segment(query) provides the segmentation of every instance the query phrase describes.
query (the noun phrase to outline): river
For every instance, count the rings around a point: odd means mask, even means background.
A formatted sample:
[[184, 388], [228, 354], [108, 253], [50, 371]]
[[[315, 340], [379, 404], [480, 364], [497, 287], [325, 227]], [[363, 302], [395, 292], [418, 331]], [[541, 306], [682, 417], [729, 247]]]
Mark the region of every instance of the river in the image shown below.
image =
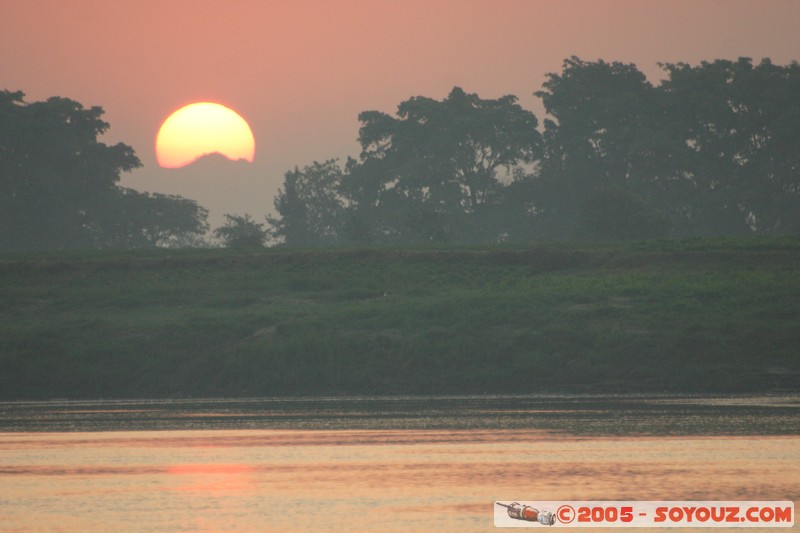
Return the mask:
[[177, 531], [492, 531], [495, 500], [800, 500], [800, 398], [796, 395], [744, 396], [551, 395], [507, 397], [429, 397], [134, 401], [65, 401], [0, 403], [0, 532], [66, 531], [168, 532]]

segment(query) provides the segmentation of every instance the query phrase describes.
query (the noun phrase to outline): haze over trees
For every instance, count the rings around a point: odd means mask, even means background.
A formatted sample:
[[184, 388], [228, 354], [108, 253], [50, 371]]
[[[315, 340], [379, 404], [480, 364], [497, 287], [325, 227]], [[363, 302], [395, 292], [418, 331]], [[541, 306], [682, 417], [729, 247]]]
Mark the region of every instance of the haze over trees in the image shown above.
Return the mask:
[[103, 108], [89, 108], [63, 97], [27, 104], [21, 92], [0, 91], [0, 249], [124, 248], [197, 245], [213, 234], [224, 247], [262, 246], [266, 242], [298, 247], [368, 245], [522, 242], [560, 239], [615, 240], [703, 236], [800, 234], [800, 66], [796, 61], [782, 67], [766, 59], [757, 64], [746, 58], [689, 64], [661, 64], [665, 79], [654, 86], [634, 64], [571, 58], [535, 92], [547, 111], [542, 124], [512, 96], [485, 100], [456, 86], [442, 101], [420, 96], [401, 102], [394, 115], [372, 110], [359, 114], [359, 156], [315, 162], [287, 172], [274, 201], [275, 212], [262, 224], [247, 216], [227, 215], [225, 225], [209, 233], [206, 210], [190, 199], [135, 191], [118, 186], [120, 173], [142, 166], [131, 147], [121, 143], [110, 146], [96, 140], [110, 126], [101, 119]]
[[23, 250], [85, 248], [138, 248], [181, 244], [207, 231], [207, 211], [191, 200], [171, 195], [143, 193], [117, 185], [121, 173], [142, 166], [132, 148], [122, 143], [110, 147], [96, 139], [110, 127], [101, 118], [103, 111], [100, 107], [85, 108], [78, 102], [65, 98], [54, 97], [42, 102], [26, 103], [22, 92], [0, 91], [0, 249]]
[[698, 236], [800, 233], [800, 67], [797, 62], [781, 67], [766, 59], [754, 66], [750, 59], [718, 60], [693, 66], [682, 63], [661, 65], [667, 78], [655, 87], [635, 65], [604, 61], [586, 62], [574, 56], [564, 61], [562, 73], [550, 73], [538, 95], [542, 100], [548, 116], [540, 133], [536, 116], [517, 105], [515, 96], [486, 101], [457, 87], [442, 101], [417, 96], [399, 104], [395, 117], [374, 110], [359, 114], [361, 155], [340, 166], [333, 160], [289, 172], [274, 205], [278, 216], [269, 218], [273, 236], [290, 246], [351, 243], [362, 244], [526, 241], [545, 239], [637, 239]]
[[215, 237], [220, 240], [223, 246], [229, 248], [257, 248], [263, 246], [267, 238], [267, 231], [262, 224], [255, 221], [247, 213], [244, 216], [225, 214], [226, 224], [214, 230]]
[[299, 246], [332, 245], [342, 242], [344, 201], [341, 189], [341, 180], [343, 173], [336, 160], [329, 160], [322, 163], [315, 162], [301, 170], [298, 168], [285, 174], [283, 187], [278, 192], [273, 203], [281, 218], [268, 216], [267, 220], [271, 227], [270, 235], [273, 239], [280, 240]]

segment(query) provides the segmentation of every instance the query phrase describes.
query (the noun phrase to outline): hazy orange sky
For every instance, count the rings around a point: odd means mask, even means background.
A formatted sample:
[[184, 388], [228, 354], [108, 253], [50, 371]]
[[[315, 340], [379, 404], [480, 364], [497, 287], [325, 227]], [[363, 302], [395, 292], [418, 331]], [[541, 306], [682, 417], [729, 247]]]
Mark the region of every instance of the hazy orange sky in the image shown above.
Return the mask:
[[[181, 194], [212, 210], [212, 226], [218, 226], [224, 213], [249, 213], [262, 222], [285, 171], [320, 160], [357, 154], [358, 112], [374, 109], [392, 113], [402, 100], [418, 95], [442, 99], [455, 84], [488, 99], [512, 93], [542, 121], [541, 104], [531, 93], [540, 89], [547, 72], [560, 72], [562, 61], [569, 56], [634, 63], [656, 83], [660, 74], [657, 62], [689, 62], [746, 56], [758, 61], [767, 56], [780, 65], [800, 58], [800, 1], [796, 0], [269, 0], [0, 0], [0, 89], [23, 90], [29, 102], [59, 95], [104, 108], [111, 128], [104, 141], [131, 144], [145, 166], [123, 177], [123, 185], [139, 190]], [[158, 168], [153, 141], [161, 122], [180, 106], [199, 100], [217, 101], [237, 111], [250, 123], [257, 142], [254, 164], [211, 161], [176, 170]]]

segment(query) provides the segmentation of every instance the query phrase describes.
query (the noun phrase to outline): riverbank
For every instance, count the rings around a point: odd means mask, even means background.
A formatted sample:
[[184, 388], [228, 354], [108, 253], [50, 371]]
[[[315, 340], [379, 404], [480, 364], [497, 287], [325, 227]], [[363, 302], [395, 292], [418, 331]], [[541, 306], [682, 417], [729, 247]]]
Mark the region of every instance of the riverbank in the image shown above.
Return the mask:
[[175, 250], [0, 255], [0, 396], [4, 399], [177, 397], [372, 394], [498, 394], [566, 391], [645, 392], [755, 392], [800, 390], [800, 244], [799, 238], [669, 241], [597, 245], [565, 243], [520, 247], [287, 251]]

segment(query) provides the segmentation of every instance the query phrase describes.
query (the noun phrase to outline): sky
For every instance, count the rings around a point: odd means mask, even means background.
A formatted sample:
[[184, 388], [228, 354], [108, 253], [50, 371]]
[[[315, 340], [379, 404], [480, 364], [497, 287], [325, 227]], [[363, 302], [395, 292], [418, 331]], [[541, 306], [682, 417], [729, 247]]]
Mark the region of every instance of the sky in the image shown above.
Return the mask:
[[[657, 64], [751, 57], [757, 62], [766, 57], [781, 65], [800, 59], [800, 0], [149, 0], [0, 0], [0, 89], [22, 90], [30, 103], [58, 95], [103, 108], [111, 128], [100, 140], [107, 143], [123, 142], [133, 147], [144, 167], [123, 175], [121, 185], [138, 190], [182, 195], [209, 209], [212, 227], [220, 226], [225, 213], [250, 215], [263, 223], [286, 171], [318, 161], [359, 155], [357, 114], [370, 109], [393, 113], [399, 103], [415, 95], [443, 99], [455, 85], [486, 99], [512, 94], [542, 122], [544, 111], [534, 92], [540, 89], [548, 73], [561, 71], [563, 60], [574, 55], [589, 61], [601, 59], [635, 64], [656, 84], [662, 75]], [[253, 163], [208, 158], [181, 169], [162, 169], [157, 165], [154, 145], [159, 126], [174, 110], [196, 101], [215, 101], [236, 110], [250, 124], [257, 144]]]

